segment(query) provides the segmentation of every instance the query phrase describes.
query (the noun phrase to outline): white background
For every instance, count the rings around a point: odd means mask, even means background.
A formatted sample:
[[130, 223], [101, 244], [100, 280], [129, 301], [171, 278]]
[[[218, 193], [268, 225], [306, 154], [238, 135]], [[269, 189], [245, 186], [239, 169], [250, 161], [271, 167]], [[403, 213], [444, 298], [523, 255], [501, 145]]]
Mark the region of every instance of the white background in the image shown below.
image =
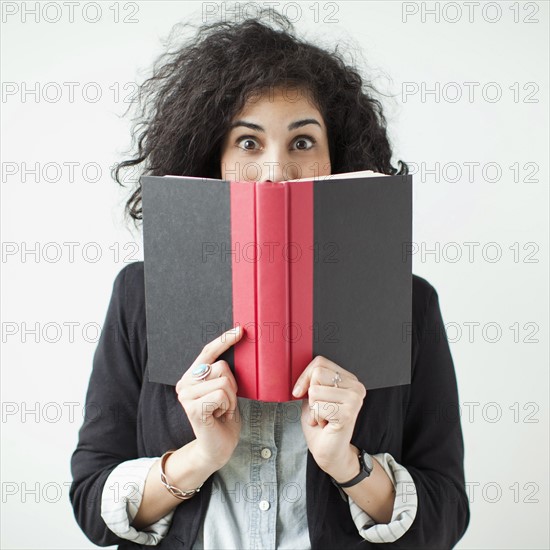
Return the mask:
[[[305, 37], [325, 47], [347, 47], [386, 97], [384, 101], [396, 157], [432, 171], [440, 162], [438, 175], [419, 173], [414, 176], [414, 240], [420, 248], [413, 258], [413, 271], [429, 280], [438, 291], [457, 373], [466, 451], [465, 464], [471, 499], [471, 523], [458, 548], [548, 548], [548, 122], [548, 2], [488, 2], [461, 4], [456, 2], [300, 2], [301, 15], [293, 7], [279, 2]], [[142, 259], [140, 236], [123, 225], [122, 210], [129, 191], [110, 181], [108, 169], [129, 145], [129, 119], [119, 117], [127, 107], [128, 83], [141, 81], [174, 23], [191, 19], [200, 24], [203, 5], [191, 2], [105, 2], [76, 6], [71, 23], [69, 9], [60, 2], [40, 5], [38, 15], [24, 13], [36, 4], [4, 2], [2, 6], [2, 331], [2, 548], [93, 548], [74, 520], [69, 500], [70, 456], [76, 445], [97, 336], [93, 323], [102, 325], [115, 276], [127, 262]], [[76, 162], [74, 181], [66, 167], [57, 175], [55, 166]], [[86, 163], [97, 163], [103, 173], [96, 183], [93, 164], [83, 171]], [[78, 83], [72, 103], [67, 82]], [[68, 242], [78, 243], [71, 262]], [[31, 169], [39, 162], [39, 175], [21, 173]], [[38, 323], [39, 333], [22, 335]], [[221, 16], [220, 4], [206, 3]], [[39, 97], [25, 91], [38, 85]], [[438, 87], [439, 95], [420, 93]], [[67, 323], [76, 323], [72, 338]], [[38, 246], [38, 255], [24, 251]], [[98, 88], [102, 99], [93, 103]]]

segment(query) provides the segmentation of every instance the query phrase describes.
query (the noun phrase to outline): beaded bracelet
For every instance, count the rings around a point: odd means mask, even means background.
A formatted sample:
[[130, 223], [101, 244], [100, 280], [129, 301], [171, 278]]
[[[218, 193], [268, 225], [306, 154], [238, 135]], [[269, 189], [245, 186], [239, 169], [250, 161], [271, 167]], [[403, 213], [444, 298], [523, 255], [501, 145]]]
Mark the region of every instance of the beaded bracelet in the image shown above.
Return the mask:
[[164, 471], [165, 465], [167, 458], [176, 450], [171, 450], [164, 453], [161, 457], [160, 462], [161, 482], [172, 495], [177, 498], [181, 500], [186, 500], [191, 498], [195, 493], [199, 492], [204, 482], [197, 488], [193, 490], [189, 491], [184, 491], [178, 488], [171, 485], [168, 480]]

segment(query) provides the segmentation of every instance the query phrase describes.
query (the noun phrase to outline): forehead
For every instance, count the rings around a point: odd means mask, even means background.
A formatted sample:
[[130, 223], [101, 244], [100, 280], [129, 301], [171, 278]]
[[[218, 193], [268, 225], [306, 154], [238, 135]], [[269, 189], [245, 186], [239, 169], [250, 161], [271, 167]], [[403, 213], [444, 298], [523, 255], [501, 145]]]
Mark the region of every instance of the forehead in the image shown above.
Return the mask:
[[290, 116], [294, 113], [303, 113], [308, 112], [316, 115], [319, 111], [310, 94], [306, 89], [295, 86], [279, 86], [260, 90], [254, 92], [248, 97], [242, 110], [237, 114], [235, 118], [240, 118], [246, 115], [250, 116], [265, 113], [272, 109], [280, 113], [287, 112]]

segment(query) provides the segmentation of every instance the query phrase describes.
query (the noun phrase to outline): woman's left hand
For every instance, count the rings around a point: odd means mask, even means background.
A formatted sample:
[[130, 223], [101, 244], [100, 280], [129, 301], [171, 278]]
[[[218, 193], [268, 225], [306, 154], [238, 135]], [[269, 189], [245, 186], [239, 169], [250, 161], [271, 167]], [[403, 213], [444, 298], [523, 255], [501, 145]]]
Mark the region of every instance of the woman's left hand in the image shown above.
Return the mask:
[[308, 392], [309, 398], [303, 400], [301, 418], [302, 428], [310, 451], [320, 468], [327, 472], [334, 472], [349, 461], [351, 439], [357, 418], [367, 392], [364, 385], [358, 380], [356, 376], [323, 356], [316, 356], [305, 369], [296, 382], [295, 389], [299, 386], [298, 392], [292, 392], [297, 399]]

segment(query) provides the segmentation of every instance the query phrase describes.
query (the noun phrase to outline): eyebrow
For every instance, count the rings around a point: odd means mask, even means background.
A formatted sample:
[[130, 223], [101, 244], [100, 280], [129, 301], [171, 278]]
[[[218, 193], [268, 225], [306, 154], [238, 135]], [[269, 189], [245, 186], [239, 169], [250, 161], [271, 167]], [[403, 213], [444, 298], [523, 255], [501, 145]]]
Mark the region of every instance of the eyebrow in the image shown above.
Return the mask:
[[[241, 126], [246, 127], [259, 132], [265, 132], [264, 128], [256, 124], [243, 120], [237, 120], [230, 124], [229, 130]], [[288, 125], [288, 131], [291, 131], [309, 124], [315, 124], [321, 127], [321, 125], [316, 119], [310, 118], [298, 120], [293, 122]]]

